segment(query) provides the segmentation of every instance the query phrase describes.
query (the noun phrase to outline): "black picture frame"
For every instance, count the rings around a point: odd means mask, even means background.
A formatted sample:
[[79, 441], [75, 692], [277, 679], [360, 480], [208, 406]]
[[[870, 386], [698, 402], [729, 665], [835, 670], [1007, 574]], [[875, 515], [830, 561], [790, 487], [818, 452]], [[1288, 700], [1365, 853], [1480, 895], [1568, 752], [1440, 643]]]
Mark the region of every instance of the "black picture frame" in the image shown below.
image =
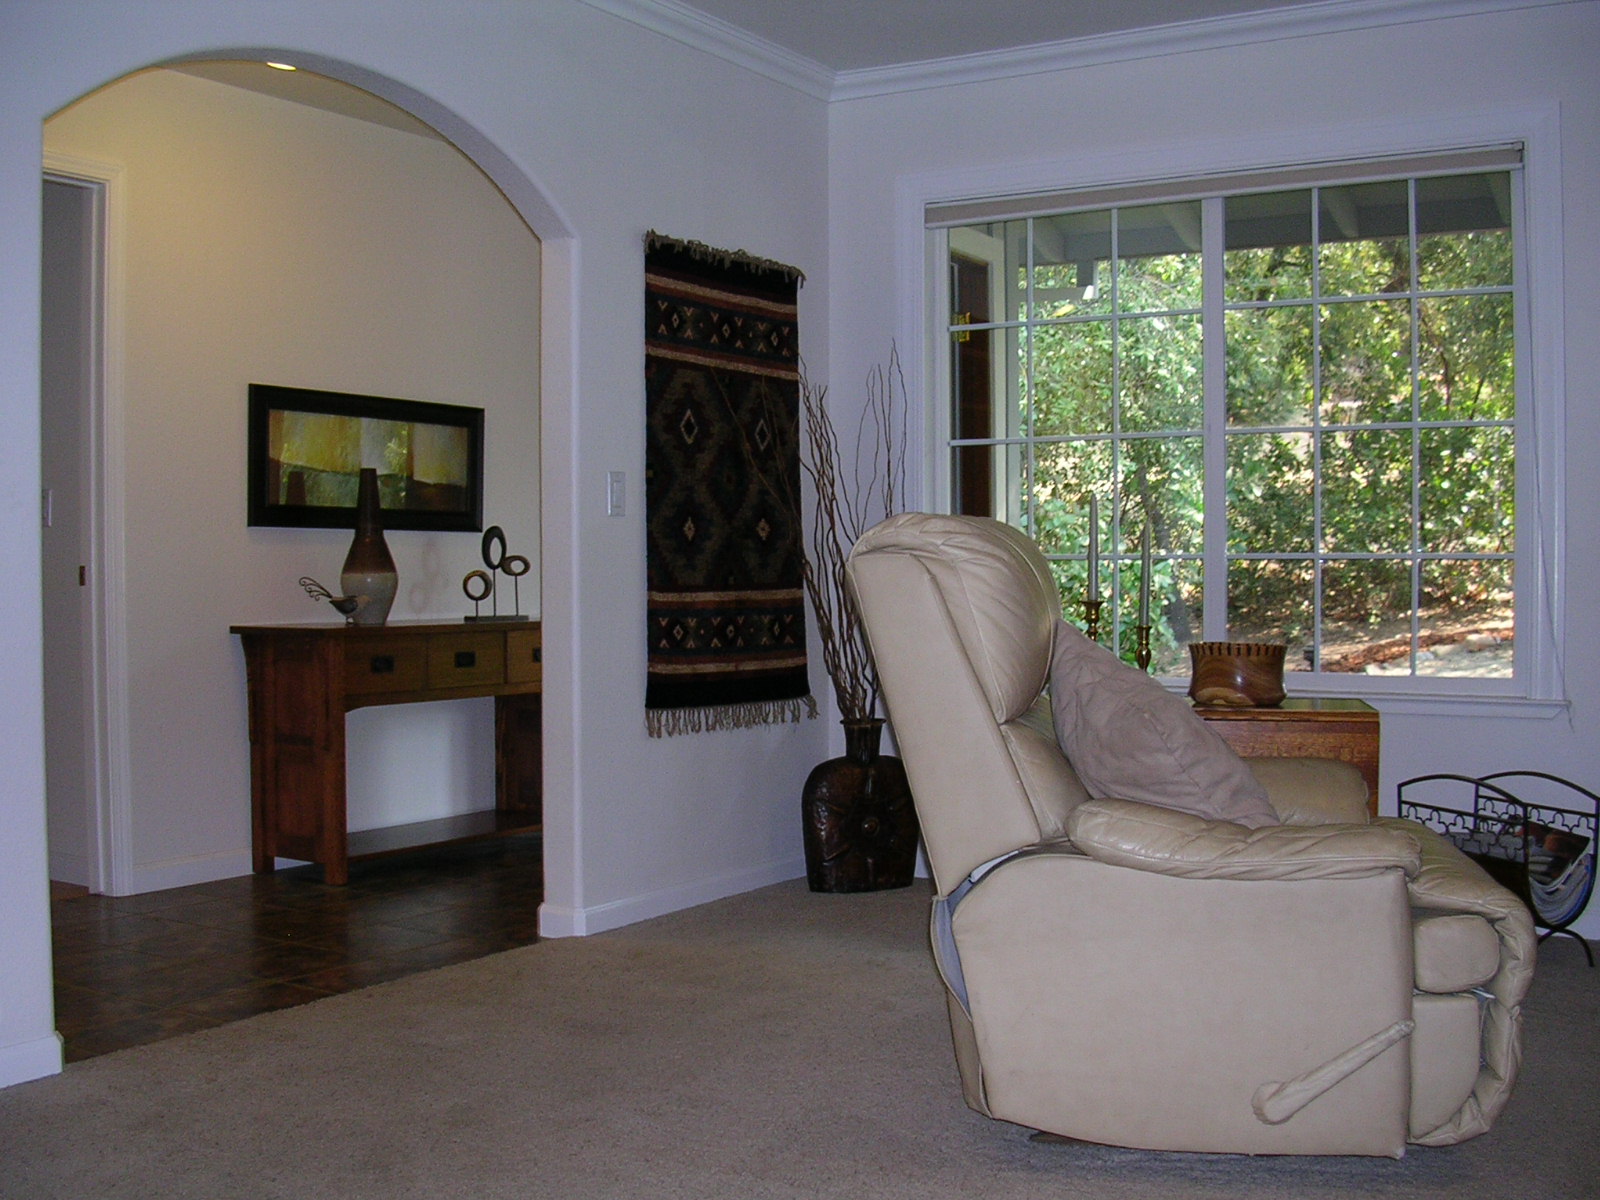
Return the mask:
[[[481, 531], [483, 527], [483, 452], [484, 412], [481, 408], [254, 383], [248, 387], [248, 525], [255, 526], [313, 528], [353, 528], [359, 466], [378, 466], [384, 527], [391, 530]], [[419, 456], [427, 458], [426, 476], [417, 476]], [[299, 461], [286, 471], [285, 461], [292, 453]]]

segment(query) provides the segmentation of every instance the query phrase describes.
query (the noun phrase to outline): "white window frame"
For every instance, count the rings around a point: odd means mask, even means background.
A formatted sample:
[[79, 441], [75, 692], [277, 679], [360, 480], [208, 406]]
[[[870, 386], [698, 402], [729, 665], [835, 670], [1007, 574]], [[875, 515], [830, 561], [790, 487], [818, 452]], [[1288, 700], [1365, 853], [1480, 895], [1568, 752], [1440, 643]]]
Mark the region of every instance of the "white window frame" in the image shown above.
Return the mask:
[[1512, 680], [1296, 673], [1293, 689], [1302, 694], [1342, 694], [1382, 700], [1384, 711], [1432, 713], [1463, 710], [1545, 717], [1567, 705], [1561, 651], [1563, 548], [1564, 343], [1562, 318], [1562, 223], [1558, 112], [1548, 107], [1375, 128], [1334, 129], [1283, 137], [1279, 146], [1236, 142], [1175, 145], [1130, 156], [1113, 152], [1103, 156], [903, 177], [897, 188], [897, 278], [922, 286], [901, 292], [900, 321], [904, 343], [925, 346], [925, 355], [909, 356], [916, 378], [908, 378], [911, 394], [926, 397], [924, 420], [910, 451], [923, 463], [922, 493], [928, 508], [948, 508], [951, 459], [946, 448], [949, 370], [947, 240], [927, 225], [928, 209], [983, 197], [1014, 198], [1050, 193], [1159, 184], [1306, 165], [1432, 154], [1520, 142], [1524, 155], [1517, 297], [1519, 326], [1518, 353], [1516, 592], [1517, 656]]

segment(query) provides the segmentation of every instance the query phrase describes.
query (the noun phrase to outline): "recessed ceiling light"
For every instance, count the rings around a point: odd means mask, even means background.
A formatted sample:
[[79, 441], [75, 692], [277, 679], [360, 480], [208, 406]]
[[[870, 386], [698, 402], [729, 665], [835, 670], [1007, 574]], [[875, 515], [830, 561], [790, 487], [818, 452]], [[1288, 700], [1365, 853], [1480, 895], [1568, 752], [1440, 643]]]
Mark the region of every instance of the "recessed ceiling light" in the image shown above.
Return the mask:
[[298, 69], [295, 66], [281, 62], [269, 61], [265, 64], [272, 68], [285, 71], [294, 71]]

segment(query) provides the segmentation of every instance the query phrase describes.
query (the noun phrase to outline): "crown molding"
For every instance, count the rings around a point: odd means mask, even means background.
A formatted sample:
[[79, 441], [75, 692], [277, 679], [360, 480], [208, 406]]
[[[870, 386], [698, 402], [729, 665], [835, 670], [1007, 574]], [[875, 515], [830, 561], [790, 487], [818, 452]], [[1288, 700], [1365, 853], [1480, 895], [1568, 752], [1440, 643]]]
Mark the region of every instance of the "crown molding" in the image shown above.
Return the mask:
[[1204, 50], [1490, 13], [1594, 2], [1590, 0], [1330, 0], [1288, 8], [1186, 21], [1148, 29], [1056, 41], [997, 51], [839, 72], [674, 0], [580, 0], [587, 5], [720, 58], [821, 100], [847, 100], [967, 84]]
[[836, 74], [830, 68], [674, 0], [580, 0], [587, 5], [747, 69], [820, 100], [832, 100]]
[[952, 86], [1220, 48], [1487, 13], [1586, 2], [1582, 0], [1326, 0], [1315, 4], [1181, 22], [1157, 27], [934, 60], [839, 72], [830, 99], [844, 100]]

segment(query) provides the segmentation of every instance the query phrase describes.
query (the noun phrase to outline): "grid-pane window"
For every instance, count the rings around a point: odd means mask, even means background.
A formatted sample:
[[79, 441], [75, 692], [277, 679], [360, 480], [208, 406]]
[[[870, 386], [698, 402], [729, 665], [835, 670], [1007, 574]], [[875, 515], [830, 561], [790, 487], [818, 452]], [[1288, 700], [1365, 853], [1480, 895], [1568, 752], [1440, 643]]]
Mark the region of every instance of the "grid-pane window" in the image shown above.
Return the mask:
[[[1050, 558], [1068, 616], [1082, 623], [1086, 597], [1102, 599], [1101, 640], [1131, 656], [1143, 591], [1148, 590], [1154, 671], [1187, 674], [1186, 643], [1204, 638], [1287, 641], [1290, 670], [1381, 675], [1510, 678], [1513, 665], [1517, 379], [1513, 209], [1520, 172], [1499, 170], [1251, 191], [965, 224], [948, 229], [950, 299], [949, 501], [953, 511], [999, 516], [1032, 534]], [[1148, 581], [1141, 549], [1151, 543]]]

